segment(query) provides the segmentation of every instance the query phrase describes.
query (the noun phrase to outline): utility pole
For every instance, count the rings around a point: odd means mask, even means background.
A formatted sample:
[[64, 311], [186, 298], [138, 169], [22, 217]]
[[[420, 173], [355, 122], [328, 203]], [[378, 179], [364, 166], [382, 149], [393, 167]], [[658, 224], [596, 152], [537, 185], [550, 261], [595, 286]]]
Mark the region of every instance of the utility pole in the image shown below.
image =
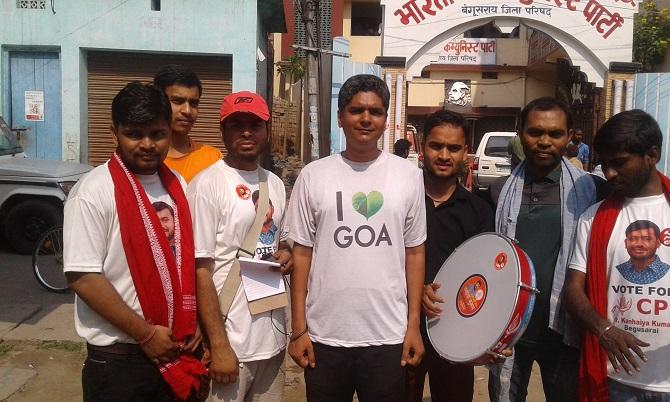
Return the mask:
[[307, 64], [307, 77], [308, 109], [309, 122], [308, 126], [311, 143], [311, 160], [315, 160], [319, 158], [318, 118], [319, 112], [319, 65], [318, 61], [320, 44], [316, 42], [317, 38], [317, 23], [319, 0], [305, 0], [304, 5], [303, 13], [305, 24], [306, 39], [307, 47], [314, 50], [306, 50]]

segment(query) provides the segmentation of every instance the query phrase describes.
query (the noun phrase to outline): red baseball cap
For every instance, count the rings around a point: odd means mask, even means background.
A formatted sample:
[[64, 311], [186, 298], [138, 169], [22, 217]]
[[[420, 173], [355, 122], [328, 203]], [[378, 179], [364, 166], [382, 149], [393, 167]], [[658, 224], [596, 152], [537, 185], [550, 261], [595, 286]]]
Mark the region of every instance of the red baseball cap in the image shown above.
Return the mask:
[[227, 95], [223, 100], [220, 109], [220, 122], [222, 122], [231, 115], [238, 112], [250, 113], [258, 117], [264, 121], [268, 121], [270, 117], [269, 110], [267, 104], [263, 98], [257, 94], [247, 91], [242, 91]]

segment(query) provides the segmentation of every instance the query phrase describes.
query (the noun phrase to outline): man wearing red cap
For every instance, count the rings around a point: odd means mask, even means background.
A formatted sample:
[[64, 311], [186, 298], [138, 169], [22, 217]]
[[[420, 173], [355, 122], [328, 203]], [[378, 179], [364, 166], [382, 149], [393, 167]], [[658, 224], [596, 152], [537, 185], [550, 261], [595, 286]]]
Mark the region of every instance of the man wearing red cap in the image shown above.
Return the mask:
[[[286, 196], [283, 183], [277, 176], [259, 166], [259, 159], [269, 140], [267, 123], [270, 115], [266, 102], [256, 94], [247, 91], [230, 94], [224, 99], [220, 111], [220, 126], [224, 143], [228, 151], [227, 157], [204, 170], [190, 182], [187, 192], [193, 220], [197, 274], [211, 277], [210, 286], [220, 293], [242, 244], [256, 217], [254, 195], [259, 189], [260, 177], [267, 176], [273, 223], [266, 232], [261, 231], [255, 251], [255, 258], [271, 252], [276, 261], [283, 265], [282, 272], [288, 274], [292, 266], [290, 247], [285, 243], [283, 227], [286, 204]], [[218, 299], [214, 297], [198, 298], [198, 307], [201, 311], [202, 322], [210, 342], [229, 343], [235, 353], [212, 357], [210, 372], [224, 373], [213, 378], [210, 401], [282, 401], [284, 377], [282, 367], [286, 345], [284, 308], [251, 315], [244, 290], [240, 285], [224, 320]], [[212, 351], [226, 351], [225, 347], [212, 347]]]

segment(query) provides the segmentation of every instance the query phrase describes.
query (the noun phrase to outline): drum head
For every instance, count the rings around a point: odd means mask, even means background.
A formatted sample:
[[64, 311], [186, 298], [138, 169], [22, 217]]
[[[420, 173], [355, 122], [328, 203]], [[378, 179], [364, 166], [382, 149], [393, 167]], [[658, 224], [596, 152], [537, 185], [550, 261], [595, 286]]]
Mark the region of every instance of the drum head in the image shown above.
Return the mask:
[[434, 280], [442, 285], [436, 292], [446, 301], [440, 305], [443, 311], [440, 318], [428, 321], [427, 326], [429, 338], [434, 348], [442, 357], [455, 362], [464, 362], [473, 361], [483, 356], [487, 350], [495, 346], [508, 325], [516, 304], [519, 290], [520, 270], [519, 258], [510, 240], [500, 235], [492, 233], [485, 233], [469, 239], [453, 252], [445, 262]]

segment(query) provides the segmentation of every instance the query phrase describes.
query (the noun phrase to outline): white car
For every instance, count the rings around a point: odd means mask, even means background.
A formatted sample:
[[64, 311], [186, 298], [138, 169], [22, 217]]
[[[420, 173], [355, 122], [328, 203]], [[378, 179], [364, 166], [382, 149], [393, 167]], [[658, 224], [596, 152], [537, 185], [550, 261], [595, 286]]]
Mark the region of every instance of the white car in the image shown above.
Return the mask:
[[14, 251], [23, 254], [30, 254], [39, 236], [51, 227], [63, 223], [63, 205], [69, 191], [81, 176], [93, 168], [89, 165], [83, 164], [27, 158], [12, 132], [0, 117], [0, 224], [5, 240]]
[[508, 152], [508, 143], [517, 134], [514, 132], [488, 132], [484, 134], [475, 154], [475, 158], [472, 167], [475, 187], [481, 190], [485, 190], [489, 188], [490, 184], [500, 177], [509, 175], [511, 171], [510, 156]]

